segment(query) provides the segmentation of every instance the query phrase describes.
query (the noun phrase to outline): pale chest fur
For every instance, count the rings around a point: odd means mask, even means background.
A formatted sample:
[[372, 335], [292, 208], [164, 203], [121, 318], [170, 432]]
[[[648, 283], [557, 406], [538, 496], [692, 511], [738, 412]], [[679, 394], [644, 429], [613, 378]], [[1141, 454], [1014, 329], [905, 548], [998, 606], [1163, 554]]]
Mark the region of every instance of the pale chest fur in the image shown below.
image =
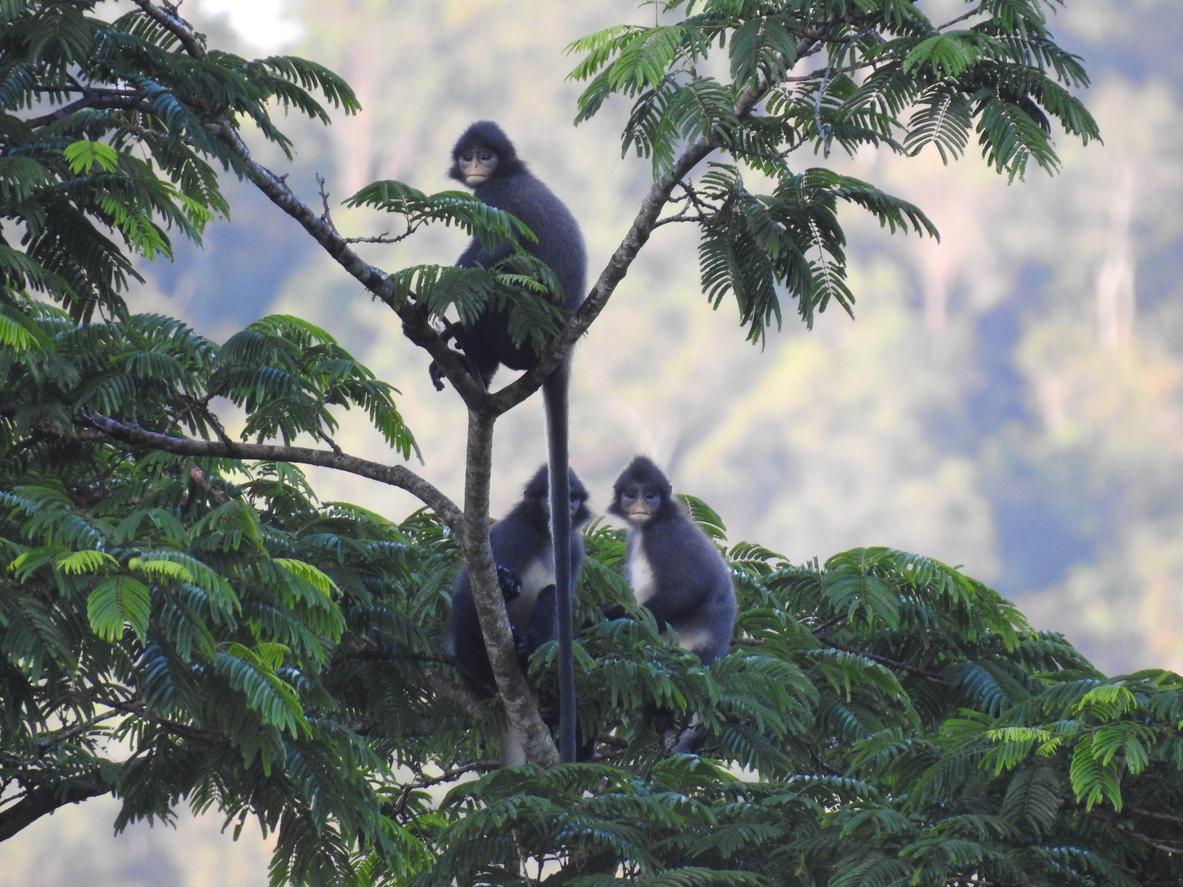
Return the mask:
[[629, 583], [637, 603], [643, 604], [652, 597], [655, 591], [655, 579], [653, 567], [649, 559], [645, 554], [638, 534], [634, 534], [629, 541], [626, 570]]
[[553, 555], [548, 545], [545, 555], [532, 561], [519, 578], [523, 592], [507, 606], [511, 622], [517, 625], [523, 625], [528, 622], [539, 593], [542, 589], [555, 583], [555, 573]]

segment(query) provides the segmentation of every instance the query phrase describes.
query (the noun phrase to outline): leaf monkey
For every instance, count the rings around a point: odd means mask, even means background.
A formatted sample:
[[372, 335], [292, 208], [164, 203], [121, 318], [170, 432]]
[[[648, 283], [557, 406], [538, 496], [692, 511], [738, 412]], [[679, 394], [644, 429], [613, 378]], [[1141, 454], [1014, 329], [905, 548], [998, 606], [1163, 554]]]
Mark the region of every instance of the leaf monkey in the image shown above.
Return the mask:
[[[524, 488], [522, 500], [490, 529], [491, 547], [520, 662], [525, 666], [530, 655], [541, 645], [555, 638], [560, 624], [556, 607], [556, 563], [552, 547], [551, 506], [548, 502], [548, 469], [544, 464]], [[476, 694], [487, 697], [495, 693], [495, 682], [478, 620], [467, 568], [462, 566], [454, 582], [452, 605], [446, 632], [448, 650], [456, 657], [466, 681]], [[588, 492], [573, 471], [569, 473], [569, 498], [564, 511], [573, 529], [577, 529], [592, 516], [586, 505]], [[572, 584], [577, 580], [584, 560], [584, 543], [579, 533], [571, 533], [568, 550]], [[517, 741], [508, 730], [502, 744], [502, 759], [505, 764], [521, 763], [525, 758]]]
[[728, 652], [737, 613], [736, 596], [728, 568], [713, 542], [672, 497], [672, 485], [656, 465], [646, 457], [637, 456], [616, 480], [609, 512], [622, 518], [630, 525], [625, 563], [628, 579], [636, 601], [651, 611], [659, 625], [670, 625], [677, 633], [679, 647], [697, 654], [705, 666]]
[[[627, 577], [637, 603], [650, 610], [658, 624], [671, 626], [676, 632], [680, 648], [696, 653], [703, 665], [708, 665], [728, 652], [737, 613], [737, 600], [728, 568], [714, 543], [690, 518], [682, 506], [672, 499], [672, 484], [650, 459], [637, 455], [616, 480], [609, 512], [624, 519], [629, 525], [625, 565]], [[667, 747], [672, 751], [696, 753], [705, 739], [695, 717], [686, 731], [676, 732], [669, 712], [655, 712], [655, 725], [661, 734], [668, 734]], [[613, 618], [624, 614], [623, 608], [614, 608], [605, 614]]]
[[[492, 121], [477, 121], [468, 128], [453, 147], [449, 175], [472, 188], [480, 201], [518, 217], [536, 236], [536, 242], [523, 242], [523, 247], [552, 270], [560, 286], [563, 309], [574, 310], [585, 299], [586, 251], [577, 222], [560, 199], [527, 169], [503, 131]], [[572, 577], [575, 571], [567, 555], [573, 548], [569, 507], [568, 398], [570, 358], [567, 354], [542, 385], [547, 427], [551, 508], [559, 646], [560, 759], [573, 762], [576, 754], [574, 680], [572, 652]], [[527, 343], [515, 345], [510, 336], [506, 312], [491, 307], [471, 323], [447, 323], [444, 338], [456, 338], [472, 372], [487, 387], [499, 365], [525, 371], [537, 366], [539, 359]], [[461, 267], [492, 267], [512, 253], [511, 243], [486, 250], [475, 237], [456, 262]], [[436, 368], [432, 377], [442, 389]]]

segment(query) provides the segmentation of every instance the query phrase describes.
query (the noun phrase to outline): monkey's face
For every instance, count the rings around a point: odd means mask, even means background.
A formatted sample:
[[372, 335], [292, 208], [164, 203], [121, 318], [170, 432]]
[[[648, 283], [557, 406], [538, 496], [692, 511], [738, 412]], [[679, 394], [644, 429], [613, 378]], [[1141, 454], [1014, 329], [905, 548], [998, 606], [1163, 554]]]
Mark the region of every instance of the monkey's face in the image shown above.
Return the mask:
[[[569, 514], [575, 526], [591, 517], [585, 506], [588, 494], [573, 489], [570, 494], [569, 501]], [[538, 506], [549, 520], [550, 508], [549, 497], [538, 498]]]
[[498, 164], [498, 156], [492, 149], [480, 146], [474, 146], [462, 150], [458, 155], [456, 161], [461, 177], [468, 186], [475, 187], [487, 181], [492, 175]]
[[627, 521], [640, 527], [652, 520], [662, 504], [661, 492], [653, 488], [645, 488], [630, 486], [621, 490], [618, 503], [620, 511]]

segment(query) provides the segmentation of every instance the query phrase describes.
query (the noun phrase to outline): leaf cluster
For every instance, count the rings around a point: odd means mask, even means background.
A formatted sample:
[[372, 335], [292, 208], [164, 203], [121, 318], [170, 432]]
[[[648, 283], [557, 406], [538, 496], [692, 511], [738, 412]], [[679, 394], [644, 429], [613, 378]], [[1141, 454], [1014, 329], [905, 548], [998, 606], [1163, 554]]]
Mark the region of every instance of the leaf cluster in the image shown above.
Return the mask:
[[[622, 539], [603, 528], [591, 534], [578, 676], [582, 698], [598, 702], [580, 715], [601, 730], [598, 763], [542, 772], [530, 767], [503, 770], [454, 789], [439, 807], [455, 822], [440, 836], [436, 863], [413, 883], [503, 884], [537, 877], [563, 884], [1013, 884], [1168, 884], [1179, 877], [1177, 807], [1183, 787], [1183, 759], [1178, 742], [1183, 682], [1162, 670], [1106, 680], [1060, 637], [1033, 631], [1012, 606], [982, 584], [932, 559], [889, 549], [854, 549], [818, 565], [795, 566], [756, 544], [738, 543], [727, 552], [742, 604], [733, 652], [705, 671], [644, 618], [597, 623], [598, 608], [618, 594]], [[695, 728], [702, 739], [701, 755], [670, 755], [660, 740], [672, 720], [675, 731]]]
[[244, 175], [242, 160], [224, 137], [226, 128], [250, 120], [266, 138], [288, 153], [291, 144], [272, 119], [274, 109], [292, 110], [327, 123], [328, 115], [316, 93], [329, 105], [354, 113], [360, 106], [343, 80], [315, 62], [284, 56], [253, 60], [206, 48], [199, 34], [193, 46], [183, 46], [179, 35], [138, 6], [108, 21], [98, 14], [99, 0], [12, 0], [0, 6], [0, 219], [12, 222], [0, 236], [0, 288], [47, 293], [77, 319], [89, 320], [97, 310], [114, 317], [124, 312], [120, 296], [131, 281], [140, 279], [131, 257], [171, 257], [170, 230], [198, 241], [206, 222], [229, 211], [217, 177], [219, 168]]
[[[854, 297], [846, 283], [845, 239], [835, 209], [850, 202], [872, 213], [884, 228], [936, 236], [936, 229], [918, 208], [869, 184], [810, 167], [795, 158], [804, 151], [827, 156], [835, 146], [852, 155], [867, 145], [911, 157], [932, 144], [945, 162], [963, 155], [973, 132], [986, 163], [1012, 180], [1023, 177], [1031, 161], [1049, 173], [1058, 169], [1052, 124], [1085, 143], [1100, 137], [1095, 121], [1070, 90], [1088, 85], [1081, 60], [1057, 44], [1048, 27], [1043, 0], [968, 1], [966, 14], [940, 25], [911, 0], [797, 0], [781, 3], [746, 0], [673, 0], [659, 4], [664, 23], [611, 27], [573, 42], [567, 49], [582, 58], [569, 77], [586, 83], [576, 121], [590, 119], [618, 94], [631, 104], [621, 149], [650, 159], [656, 182], [668, 192], [680, 186], [677, 212], [663, 220], [697, 225], [703, 290], [715, 309], [730, 295], [750, 341], [761, 342], [769, 325], [781, 326], [783, 299], [796, 300], [798, 312], [807, 323], [833, 302], [851, 313]], [[692, 183], [680, 158], [697, 156], [705, 149], [724, 158]]]
[[[87, 0], [0, 0], [0, 465], [0, 837], [67, 802], [109, 793], [122, 802], [117, 823], [170, 819], [179, 806], [218, 811], [235, 830], [250, 816], [278, 837], [270, 875], [273, 884], [569, 884], [1036, 885], [1167, 884], [1182, 881], [1179, 809], [1183, 808], [1183, 681], [1161, 670], [1106, 678], [1057, 635], [1037, 632], [996, 591], [933, 559], [885, 548], [860, 548], [802, 566], [750, 541], [725, 548], [741, 607], [732, 652], [706, 669], [643, 609], [628, 605], [621, 533], [593, 528], [579, 593], [576, 671], [583, 736], [595, 738], [593, 763], [489, 770], [504, 720], [498, 705], [467, 694], [441, 641], [457, 547], [435, 516], [421, 512], [398, 524], [353, 505], [320, 502], [293, 464], [168, 453], [101, 434], [98, 416], [134, 431], [230, 443], [210, 404], [224, 398], [241, 410], [243, 439], [333, 442], [338, 407], [357, 406], [404, 458], [415, 446], [387, 387], [321, 329], [291, 316], [264, 317], [219, 346], [172, 318], [128, 313], [120, 295], [136, 275], [132, 257], [169, 256], [171, 230], [193, 237], [226, 209], [216, 171], [246, 172], [233, 140], [246, 120], [286, 151], [269, 111], [279, 106], [325, 120], [321, 101], [352, 111], [357, 103], [343, 82], [316, 64], [286, 57], [249, 61], [205, 47], [202, 36], [168, 25], [169, 5], [140, 4], [108, 23]], [[703, 291], [716, 308], [731, 296], [753, 342], [781, 320], [784, 296], [807, 322], [833, 303], [852, 311], [839, 207], [854, 203], [891, 230], [937, 233], [918, 207], [794, 155], [881, 146], [908, 156], [933, 144], [946, 160], [961, 156], [974, 132], [985, 160], [1013, 180], [1034, 163], [1056, 169], [1051, 123], [1087, 143], [1096, 125], [1069, 91], [1087, 83], [1080, 61], [1054, 43], [1039, 0], [975, 0], [959, 18], [939, 26], [910, 0], [668, 0], [665, 25], [613, 28], [579, 41], [582, 120], [620, 93], [631, 103], [622, 145], [652, 160], [660, 196], [678, 195], [667, 221], [698, 225]], [[454, 191], [429, 196], [394, 181], [362, 189], [350, 202], [400, 216], [408, 235], [426, 224], [456, 225], [506, 256], [490, 268], [411, 267], [388, 277], [396, 308], [414, 298], [434, 315], [504, 312], [513, 339], [540, 347], [557, 329], [553, 276], [519, 248], [532, 236], [518, 221]], [[544, 711], [552, 704], [555, 644], [534, 653], [529, 672]], [[719, 546], [727, 545], [722, 519], [692, 497], [687, 508]], [[713, 151], [721, 156], [693, 182], [679, 163]], [[629, 619], [603, 618], [612, 605], [626, 605]], [[438, 798], [430, 789], [476, 773]]]
[[[20, 803], [73, 793], [112, 793], [124, 803], [117, 825], [143, 818], [169, 820], [178, 804], [218, 811], [237, 827], [250, 815], [279, 837], [271, 876], [275, 883], [510, 884], [543, 870], [558, 883], [777, 884], [906, 883], [1151, 884], [1179, 878], [1175, 812], [1183, 794], [1183, 682], [1162, 671], [1105, 679], [1060, 637], [1036, 632], [994, 591], [938, 561], [890, 549], [855, 549], [818, 565], [794, 565], [762, 546], [739, 542], [725, 550], [742, 606], [733, 651], [706, 670], [640, 608], [628, 619], [603, 619], [603, 608], [626, 601], [622, 533], [599, 526], [587, 538], [588, 560], [579, 592], [577, 676], [584, 733], [597, 735], [595, 764], [501, 770], [454, 788], [441, 802], [426, 790], [442, 774], [480, 771], [495, 749], [502, 718], [496, 705], [458, 707], [455, 666], [439, 652], [457, 550], [446, 532], [426, 513], [396, 525], [352, 505], [316, 502], [300, 472], [282, 463], [241, 464], [131, 451], [86, 437], [73, 441], [70, 460], [15, 460], [13, 449], [32, 445], [29, 431], [9, 438], [0, 486], [0, 700], [0, 778]], [[545, 706], [553, 696], [553, 643], [536, 652], [529, 670]], [[692, 512], [723, 545], [722, 521], [705, 503], [691, 499]], [[669, 754], [668, 737], [693, 733], [700, 754]]]
[[417, 452], [415, 442], [393, 400], [394, 390], [357, 361], [324, 330], [287, 314], [260, 318], [220, 346], [197, 334], [187, 324], [159, 315], [130, 315], [121, 320], [75, 323], [60, 310], [15, 293], [0, 299], [0, 375], [6, 382], [0, 398], [0, 445], [25, 441], [10, 457], [30, 463], [42, 458], [60, 459], [73, 444], [74, 425], [92, 413], [116, 417], [137, 427], [166, 434], [230, 440], [210, 406], [214, 398], [226, 398], [243, 409], [242, 439], [264, 440], [279, 437], [288, 443], [301, 434], [331, 443], [338, 422], [333, 410], [358, 406], [391, 447], [405, 457]]

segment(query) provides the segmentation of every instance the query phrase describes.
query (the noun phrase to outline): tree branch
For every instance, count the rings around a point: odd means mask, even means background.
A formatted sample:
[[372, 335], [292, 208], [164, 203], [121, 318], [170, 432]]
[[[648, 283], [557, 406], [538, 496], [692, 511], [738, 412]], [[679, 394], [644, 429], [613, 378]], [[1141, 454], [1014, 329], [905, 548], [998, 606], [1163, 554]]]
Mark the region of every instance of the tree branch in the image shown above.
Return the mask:
[[392, 235], [387, 232], [380, 235], [368, 236], [347, 237], [341, 234], [332, 218], [329, 202], [326, 179], [317, 172], [314, 177], [318, 185], [318, 192], [322, 202], [322, 212], [321, 217], [329, 227], [332, 232], [347, 243], [367, 243], [390, 244], [398, 243], [414, 234], [421, 228], [421, 224], [413, 224], [408, 221], [404, 233], [399, 235]]
[[[717, 134], [697, 142], [686, 148], [670, 169], [653, 183], [625, 236], [611, 256], [585, 301], [577, 309], [538, 365], [505, 387], [490, 395], [490, 406], [500, 415], [529, 397], [553, 371], [564, 356], [601, 313], [620, 282], [626, 275], [632, 263], [655, 229], [661, 212], [669, 202], [674, 188], [704, 159], [724, 144], [722, 134]], [[748, 116], [758, 103], [779, 81], [742, 89], [733, 106], [733, 112], [737, 118]], [[816, 38], [809, 36], [802, 44], [810, 46]]]
[[499, 761], [486, 759], [472, 761], [452, 769], [446, 770], [436, 777], [427, 777], [420, 770], [418, 781], [406, 783], [402, 788], [398, 799], [393, 806], [393, 812], [396, 817], [405, 813], [406, 804], [412, 792], [416, 790], [452, 781], [469, 772], [485, 771], [493, 769], [499, 765]]
[[86, 90], [86, 94], [78, 100], [39, 117], [28, 119], [23, 122], [30, 128], [35, 128], [53, 123], [85, 108], [99, 108], [137, 110], [147, 112], [152, 110], [150, 104], [138, 93], [122, 90]]
[[458, 534], [463, 530], [464, 516], [455, 504], [435, 487], [405, 467], [390, 466], [342, 453], [294, 446], [199, 440], [160, 433], [86, 409], [81, 412], [79, 420], [113, 439], [179, 455], [266, 461], [280, 461], [321, 466], [343, 471], [406, 490], [430, 507], [451, 530]]
[[[237, 157], [248, 179], [278, 207], [294, 219], [349, 273], [378, 298], [392, 308], [402, 321], [407, 339], [426, 350], [468, 406], [478, 406], [487, 402], [487, 395], [482, 386], [469, 373], [461, 357], [448, 347], [428, 321], [420, 306], [396, 300], [388, 275], [363, 260], [350, 248], [349, 240], [340, 235], [327, 217], [320, 217], [288, 188], [283, 178], [256, 161], [243, 141], [234, 122], [224, 117], [209, 124], [209, 128]], [[192, 57], [200, 59], [205, 57], [204, 44], [195, 31], [178, 13], [176, 5], [166, 2], [158, 6], [147, 0], [133, 0], [141, 9], [173, 34]]]
[[90, 731], [103, 722], [123, 716], [123, 711], [112, 710], [83, 721], [77, 723], [54, 732], [38, 736], [36, 740], [38, 749], [43, 752], [79, 735]]
[[179, 14], [178, 4], [165, 2], [157, 6], [147, 0], [134, 0], [135, 4], [142, 9], [144, 13], [156, 21], [175, 36], [189, 54], [196, 59], [204, 59], [206, 54], [204, 45], [194, 30]]
[[96, 775], [92, 777], [76, 779], [64, 786], [57, 784], [50, 788], [38, 788], [28, 791], [23, 799], [0, 814], [0, 842], [7, 840], [41, 817], [69, 804], [76, 804], [94, 797], [110, 793], [111, 789]]
[[978, 6], [936, 27], [935, 30], [939, 32], [943, 31], [958, 23], [983, 13], [980, 3]]
[[924, 678], [947, 687], [955, 686], [954, 682], [940, 674], [862, 649], [851, 647], [828, 639], [821, 642], [836, 649], [869, 659], [882, 665]]
[[504, 598], [496, 576], [496, 566], [489, 541], [488, 526], [490, 479], [492, 471], [493, 428], [496, 416], [487, 412], [469, 409], [463, 532], [460, 536], [462, 556], [468, 568], [472, 594], [482, 635], [499, 695], [514, 733], [521, 739], [528, 761], [548, 767], [558, 763], [559, 754], [549, 729], [541, 717], [535, 697], [519, 665]]
[[482, 386], [468, 371], [460, 355], [448, 347], [430, 323], [420, 305], [396, 299], [389, 277], [386, 273], [362, 260], [328, 220], [318, 215], [292, 192], [282, 177], [255, 161], [234, 125], [224, 120], [209, 127], [234, 153], [243, 165], [247, 177], [278, 207], [300, 224], [329, 255], [370, 292], [390, 307], [403, 322], [405, 335], [415, 344], [426, 349], [469, 408], [480, 408], [486, 404], [488, 397]]

